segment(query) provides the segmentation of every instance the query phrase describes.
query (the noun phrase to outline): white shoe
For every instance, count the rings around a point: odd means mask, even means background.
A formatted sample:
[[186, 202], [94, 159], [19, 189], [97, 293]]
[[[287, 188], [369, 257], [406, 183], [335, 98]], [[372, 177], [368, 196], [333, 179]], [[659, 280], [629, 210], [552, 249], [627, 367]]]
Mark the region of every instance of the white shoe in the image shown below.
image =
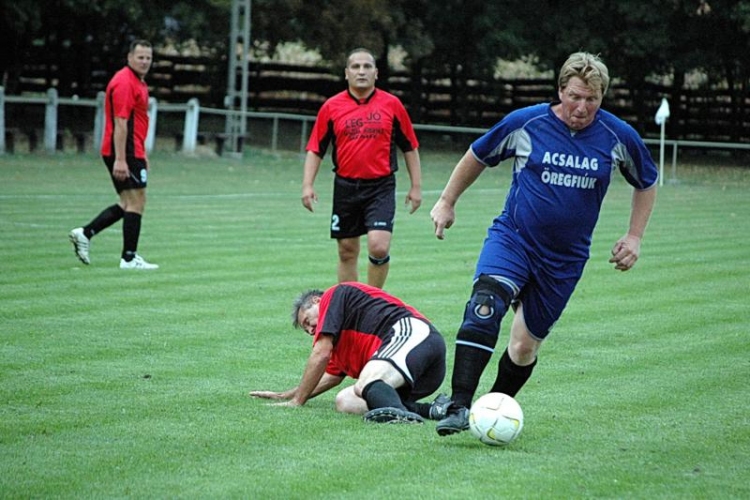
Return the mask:
[[89, 252], [90, 244], [90, 240], [84, 235], [83, 228], [79, 227], [72, 230], [69, 234], [69, 239], [73, 244], [75, 253], [80, 260], [82, 262], [87, 265], [90, 264]]
[[123, 259], [121, 259], [120, 264], [120, 269], [129, 269], [150, 270], [154, 270], [159, 268], [159, 266], [155, 264], [150, 263], [144, 260], [140, 255], [136, 255], [131, 261], [126, 261]]

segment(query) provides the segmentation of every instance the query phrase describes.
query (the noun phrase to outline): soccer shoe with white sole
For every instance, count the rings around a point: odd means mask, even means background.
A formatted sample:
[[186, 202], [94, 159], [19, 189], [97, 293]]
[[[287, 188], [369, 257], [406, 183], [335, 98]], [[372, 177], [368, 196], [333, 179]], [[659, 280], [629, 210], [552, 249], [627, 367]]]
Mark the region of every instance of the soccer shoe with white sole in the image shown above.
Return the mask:
[[451, 399], [444, 393], [440, 393], [436, 398], [430, 405], [429, 412], [429, 418], [432, 420], [442, 420], [447, 416], [447, 412], [448, 408], [452, 403]]
[[140, 255], [136, 255], [131, 261], [127, 261], [121, 258], [120, 265], [120, 269], [127, 269], [150, 270], [154, 270], [159, 268], [159, 266], [155, 264], [150, 263], [144, 260]]
[[424, 423], [423, 418], [418, 414], [397, 408], [393, 407], [384, 407], [382, 408], [378, 408], [368, 411], [363, 417], [363, 421], [371, 423], [395, 423], [418, 424]]
[[442, 436], [445, 436], [461, 432], [469, 429], [469, 409], [463, 406], [451, 405], [448, 409], [447, 416], [436, 424], [436, 429], [437, 433]]
[[90, 240], [84, 234], [83, 228], [79, 227], [70, 231], [69, 235], [69, 239], [74, 246], [74, 252], [81, 262], [87, 265], [90, 264], [89, 252], [90, 246]]

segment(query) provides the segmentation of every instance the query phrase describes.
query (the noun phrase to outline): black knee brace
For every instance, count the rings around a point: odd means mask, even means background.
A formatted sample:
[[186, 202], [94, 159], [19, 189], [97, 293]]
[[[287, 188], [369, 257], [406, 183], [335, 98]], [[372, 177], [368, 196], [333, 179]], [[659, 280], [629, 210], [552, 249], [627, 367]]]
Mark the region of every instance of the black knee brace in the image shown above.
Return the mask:
[[480, 275], [473, 288], [471, 297], [466, 306], [463, 320], [457, 336], [457, 343], [474, 346], [492, 351], [496, 345], [500, 329], [501, 321], [507, 311], [512, 299], [512, 292], [495, 279], [485, 275]]
[[390, 255], [386, 255], [385, 257], [379, 259], [372, 256], [373, 255], [368, 255], [369, 260], [373, 265], [377, 266], [381, 266], [389, 262], [390, 260]]

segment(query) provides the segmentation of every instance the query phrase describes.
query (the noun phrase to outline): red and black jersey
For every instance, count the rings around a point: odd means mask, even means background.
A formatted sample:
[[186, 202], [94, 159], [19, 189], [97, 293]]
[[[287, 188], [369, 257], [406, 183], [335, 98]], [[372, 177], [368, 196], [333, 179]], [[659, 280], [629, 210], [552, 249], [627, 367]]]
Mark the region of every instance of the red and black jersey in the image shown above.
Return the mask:
[[382, 90], [375, 89], [367, 99], [359, 100], [347, 90], [340, 92], [326, 101], [320, 109], [306, 149], [323, 158], [329, 145], [333, 146], [332, 154], [333, 170], [339, 176], [352, 179], [373, 179], [389, 176], [397, 170], [397, 147], [404, 152], [415, 150], [419, 145], [409, 116], [400, 100], [395, 96]]
[[148, 109], [149, 94], [147, 85], [129, 66], [125, 66], [113, 76], [106, 89], [105, 103], [105, 126], [101, 149], [101, 156], [115, 156], [114, 135], [114, 125], [115, 117], [128, 119], [128, 129], [126, 143], [126, 157], [146, 159], [145, 144], [149, 124]]
[[313, 343], [317, 342], [321, 334], [332, 335], [334, 347], [326, 372], [332, 375], [358, 378], [361, 371], [389, 333], [393, 325], [399, 320], [406, 317], [414, 317], [427, 321], [423, 315], [411, 306], [375, 287], [356, 282], [345, 282], [334, 286], [325, 291], [319, 305], [318, 322]]

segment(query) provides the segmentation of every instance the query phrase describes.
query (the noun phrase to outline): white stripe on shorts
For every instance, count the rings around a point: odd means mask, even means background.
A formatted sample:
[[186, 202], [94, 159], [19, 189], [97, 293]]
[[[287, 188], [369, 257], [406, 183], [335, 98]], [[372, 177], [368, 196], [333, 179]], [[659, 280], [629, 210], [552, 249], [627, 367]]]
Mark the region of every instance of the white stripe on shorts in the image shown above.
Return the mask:
[[427, 338], [430, 333], [430, 326], [420, 319], [412, 317], [409, 317], [400, 319], [392, 328], [394, 332], [389, 343], [380, 347], [373, 356], [375, 359], [388, 359], [407, 377], [410, 384], [413, 384], [413, 378], [407, 367], [406, 360], [407, 355]]

